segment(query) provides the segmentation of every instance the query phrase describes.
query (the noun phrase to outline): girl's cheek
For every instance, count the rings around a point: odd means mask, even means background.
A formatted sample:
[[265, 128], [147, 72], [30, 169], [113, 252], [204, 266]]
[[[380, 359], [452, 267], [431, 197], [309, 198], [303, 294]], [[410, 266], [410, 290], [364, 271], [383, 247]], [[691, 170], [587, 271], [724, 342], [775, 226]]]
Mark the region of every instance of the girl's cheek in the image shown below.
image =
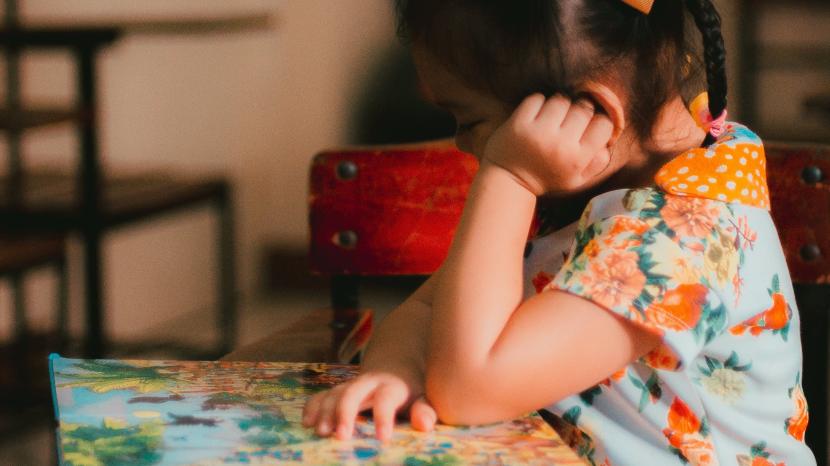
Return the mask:
[[495, 121], [489, 119], [466, 131], [457, 133], [455, 137], [456, 146], [462, 151], [474, 155], [477, 159], [481, 160], [484, 154], [485, 148], [490, 138], [501, 122], [501, 120]]
[[473, 143], [474, 142], [471, 133], [467, 132], [462, 134], [457, 134], [455, 137], [455, 143], [458, 149], [464, 152], [472, 154], [480, 159], [480, 155], [475, 153], [476, 149]]
[[481, 160], [484, 154], [485, 148], [491, 135], [493, 134], [494, 128], [489, 124], [482, 124], [474, 130], [462, 136], [462, 140], [461, 143], [465, 146], [461, 150], [474, 155], [477, 159]]

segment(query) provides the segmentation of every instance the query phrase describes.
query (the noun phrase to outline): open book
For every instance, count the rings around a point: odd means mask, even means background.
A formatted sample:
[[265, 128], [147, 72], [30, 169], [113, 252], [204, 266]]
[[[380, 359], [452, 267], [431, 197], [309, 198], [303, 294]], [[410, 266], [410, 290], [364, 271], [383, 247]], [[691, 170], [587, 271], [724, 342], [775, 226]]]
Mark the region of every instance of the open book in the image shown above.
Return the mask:
[[66, 359], [53, 354], [50, 361], [61, 465], [147, 465], [310, 464], [333, 465], [369, 464], [378, 465], [425, 465], [505, 464], [564, 465], [583, 464], [538, 415], [531, 415], [509, 422], [481, 427], [459, 428], [440, 426], [432, 433], [420, 433], [404, 425], [397, 426], [393, 441], [383, 446], [375, 439], [372, 422], [363, 417], [357, 422], [355, 439], [348, 441], [321, 439], [300, 423], [303, 405], [309, 395], [355, 376], [356, 366], [295, 363], [269, 363]]

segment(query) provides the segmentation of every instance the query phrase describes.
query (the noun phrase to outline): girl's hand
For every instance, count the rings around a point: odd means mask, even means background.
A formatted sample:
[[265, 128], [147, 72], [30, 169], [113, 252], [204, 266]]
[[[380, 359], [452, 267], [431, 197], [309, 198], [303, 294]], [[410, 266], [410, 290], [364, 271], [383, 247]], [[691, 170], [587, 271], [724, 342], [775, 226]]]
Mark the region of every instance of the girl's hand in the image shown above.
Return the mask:
[[397, 413], [408, 408], [411, 424], [415, 429], [426, 432], [433, 430], [437, 417], [435, 411], [423, 396], [424, 392], [423, 387], [414, 387], [400, 376], [386, 372], [367, 372], [360, 375], [346, 383], [315, 395], [305, 405], [303, 416], [303, 425], [307, 427], [315, 426], [316, 433], [323, 438], [334, 434], [340, 441], [351, 438], [357, 413], [372, 408], [377, 438], [382, 441], [388, 441], [391, 437]]
[[497, 165], [509, 171], [524, 187], [537, 196], [550, 192], [569, 192], [578, 190], [603, 172], [610, 160], [609, 146], [615, 126], [608, 117], [595, 111], [594, 105], [586, 99], [573, 101], [559, 94], [546, 99], [542, 94], [533, 94], [525, 99], [516, 109], [508, 120], [493, 132], [485, 148], [483, 160]]

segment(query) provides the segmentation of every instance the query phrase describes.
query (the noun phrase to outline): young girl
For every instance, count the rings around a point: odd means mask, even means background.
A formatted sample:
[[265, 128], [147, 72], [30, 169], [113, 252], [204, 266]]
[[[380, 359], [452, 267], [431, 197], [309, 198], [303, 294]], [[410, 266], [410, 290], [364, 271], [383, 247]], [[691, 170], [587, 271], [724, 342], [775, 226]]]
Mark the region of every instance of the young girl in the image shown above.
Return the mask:
[[[764, 152], [758, 136], [736, 123], [727, 123], [725, 62], [719, 17], [709, 0], [399, 0], [400, 25], [411, 41], [420, 76], [429, 97], [457, 118], [457, 145], [482, 161], [449, 254], [439, 271], [383, 322], [366, 354], [360, 377], [309, 400], [303, 421], [324, 436], [351, 437], [356, 414], [372, 409], [379, 439], [389, 439], [397, 412], [406, 412], [417, 429], [430, 430], [438, 420], [451, 424], [479, 424], [509, 419], [542, 408], [559, 434], [593, 465], [813, 465], [816, 460], [803, 442], [808, 417], [801, 387], [799, 320], [785, 260], [769, 211]], [[690, 114], [683, 99], [696, 82], [697, 35], [701, 36], [708, 95], [693, 100]], [[569, 214], [575, 204], [582, 212], [579, 222]]]

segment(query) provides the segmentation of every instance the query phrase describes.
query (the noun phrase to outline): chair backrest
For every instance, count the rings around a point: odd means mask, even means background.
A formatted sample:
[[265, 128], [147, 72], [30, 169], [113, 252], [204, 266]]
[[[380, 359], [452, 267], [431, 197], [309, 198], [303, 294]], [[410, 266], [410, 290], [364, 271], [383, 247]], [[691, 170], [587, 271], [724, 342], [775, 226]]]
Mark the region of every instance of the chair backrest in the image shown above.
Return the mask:
[[[457, 150], [448, 141], [421, 145], [380, 148], [333, 150], [318, 154], [312, 162], [310, 190], [311, 264], [314, 271], [327, 274], [382, 275], [420, 275], [433, 273], [445, 256], [461, 213], [468, 189], [478, 165], [473, 157]], [[830, 146], [810, 146], [772, 143], [767, 145], [773, 213], [785, 251], [793, 281], [800, 284], [830, 284], [830, 150]]]
[[361, 276], [431, 275], [445, 259], [461, 215], [469, 186], [477, 169], [477, 162], [474, 157], [458, 151], [450, 141], [406, 146], [325, 151], [314, 158], [310, 173], [310, 270], [331, 277], [332, 335], [330, 355], [334, 361], [354, 362], [368, 341], [373, 319], [371, 311], [361, 309], [359, 294]]
[[456, 149], [448, 141], [424, 145], [327, 151], [315, 156], [311, 169], [310, 192], [311, 266], [313, 271], [329, 275], [381, 276], [386, 275], [429, 275], [437, 269], [445, 258], [462, 211], [467, 192], [478, 166], [475, 158]]

